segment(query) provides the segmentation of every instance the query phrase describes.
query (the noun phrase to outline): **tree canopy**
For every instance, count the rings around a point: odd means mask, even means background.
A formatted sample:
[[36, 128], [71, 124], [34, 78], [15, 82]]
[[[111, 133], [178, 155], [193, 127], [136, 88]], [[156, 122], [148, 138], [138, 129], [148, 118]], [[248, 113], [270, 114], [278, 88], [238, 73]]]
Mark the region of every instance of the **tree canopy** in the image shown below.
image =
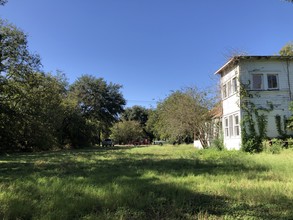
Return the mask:
[[79, 78], [69, 88], [64, 74], [60, 73], [54, 75], [40, 71], [41, 63], [39, 56], [30, 52], [28, 48], [27, 36], [23, 31], [6, 21], [0, 20], [0, 130], [0, 151], [19, 151], [48, 150], [57, 147], [71, 146], [78, 147], [95, 144], [99, 142], [101, 133], [109, 130], [113, 123], [118, 120], [119, 114], [122, 113], [125, 103], [122, 93], [120, 92], [121, 86], [113, 83], [107, 83], [104, 79], [86, 75]]
[[113, 126], [111, 130], [111, 138], [113, 138], [114, 139], [116, 143], [123, 144], [131, 144], [135, 142], [136, 141], [138, 141], [144, 137], [144, 134], [143, 129], [138, 121], [120, 121]]
[[291, 42], [288, 43], [282, 47], [280, 51], [279, 52], [280, 55], [283, 56], [293, 56], [293, 43]]
[[148, 109], [145, 108], [141, 106], [136, 105], [131, 107], [126, 108], [124, 112], [121, 115], [122, 120], [131, 121], [138, 121], [141, 125], [145, 126], [148, 119]]
[[183, 141], [187, 137], [193, 137], [197, 138], [201, 141], [203, 146], [207, 146], [206, 133], [208, 124], [206, 123], [211, 119], [209, 111], [211, 107], [212, 101], [206, 92], [200, 91], [196, 88], [189, 87], [184, 89], [173, 92], [164, 100], [158, 104], [157, 113], [156, 118], [157, 116], [157, 121], [155, 127], [158, 133], [163, 138], [167, 138], [174, 141]]

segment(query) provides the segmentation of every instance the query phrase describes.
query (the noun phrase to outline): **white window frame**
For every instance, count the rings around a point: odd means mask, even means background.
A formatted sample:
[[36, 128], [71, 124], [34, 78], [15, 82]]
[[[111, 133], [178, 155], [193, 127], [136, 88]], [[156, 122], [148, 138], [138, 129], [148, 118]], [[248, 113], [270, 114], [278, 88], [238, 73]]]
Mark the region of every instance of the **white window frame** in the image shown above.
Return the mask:
[[223, 95], [223, 99], [227, 98], [228, 97], [227, 90], [227, 84], [224, 84], [222, 89]]
[[235, 76], [234, 79], [233, 77], [231, 81], [232, 89], [232, 94], [238, 91], [237, 84], [237, 79]]
[[225, 117], [224, 120], [224, 126], [225, 136], [228, 137], [229, 137], [229, 124], [228, 117]]
[[230, 79], [227, 83], [227, 87], [228, 93], [227, 91], [228, 97], [232, 94], [231, 85], [231, 81]]
[[240, 127], [239, 118], [239, 114], [235, 114], [234, 117], [234, 134], [235, 136], [239, 136], [240, 134]]
[[234, 133], [233, 131], [234, 127], [233, 124], [234, 126], [233, 115], [230, 115], [228, 116], [229, 120], [228, 118], [229, 126], [229, 136], [232, 137]]

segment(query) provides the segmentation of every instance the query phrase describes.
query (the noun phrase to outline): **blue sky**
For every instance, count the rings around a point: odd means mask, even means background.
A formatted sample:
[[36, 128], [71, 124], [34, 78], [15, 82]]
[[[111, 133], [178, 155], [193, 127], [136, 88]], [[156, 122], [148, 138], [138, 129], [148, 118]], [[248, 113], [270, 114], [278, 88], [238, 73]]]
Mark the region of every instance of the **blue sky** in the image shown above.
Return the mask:
[[57, 69], [65, 72], [71, 83], [83, 74], [91, 74], [97, 77], [102, 77], [107, 81], [123, 85], [122, 91], [128, 102], [127, 106], [140, 105], [148, 107], [155, 106], [157, 101], [163, 99], [172, 91], [187, 86], [195, 85], [200, 88], [216, 87], [217, 78], [212, 74], [224, 64], [230, 51], [235, 50], [243, 51], [251, 55], [276, 55], [282, 46], [293, 39], [293, 4], [280, 0], [131, 0], [8, 0], [7, 4], [0, 8], [0, 15], [2, 19], [6, 19], [20, 28], [29, 36], [29, 47], [32, 52], [36, 52], [41, 55], [44, 71], [54, 73]]

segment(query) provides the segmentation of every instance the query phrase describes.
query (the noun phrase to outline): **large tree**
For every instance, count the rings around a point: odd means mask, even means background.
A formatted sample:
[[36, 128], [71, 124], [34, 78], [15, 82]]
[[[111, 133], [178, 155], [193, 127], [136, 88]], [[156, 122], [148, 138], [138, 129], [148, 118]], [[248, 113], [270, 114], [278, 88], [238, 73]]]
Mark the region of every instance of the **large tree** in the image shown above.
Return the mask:
[[45, 78], [40, 74], [36, 74], [38, 71], [41, 64], [39, 56], [31, 53], [28, 49], [27, 40], [27, 36], [19, 29], [13, 25], [0, 19], [0, 138], [1, 136], [0, 150], [22, 147], [28, 143], [28, 140], [24, 138], [24, 134], [27, 128], [25, 125], [29, 120], [27, 116], [28, 114], [32, 115], [33, 107], [30, 105], [34, 104], [33, 100], [38, 101], [36, 97], [34, 97], [36, 90], [40, 89], [40, 85], [44, 82]]
[[208, 125], [211, 118], [209, 110], [212, 104], [212, 101], [208, 94], [204, 91], [200, 91], [196, 88], [190, 88], [192, 87], [176, 91], [171, 93], [165, 100], [158, 104], [158, 120], [156, 126], [158, 132], [163, 138], [167, 138], [174, 141], [177, 140], [182, 140], [186, 137], [190, 136], [194, 136], [194, 138], [199, 139], [205, 148], [208, 144], [207, 139]]
[[78, 79], [70, 88], [71, 96], [75, 97], [77, 101], [77, 107], [82, 117], [86, 119], [88, 124], [90, 124], [93, 128], [95, 127], [94, 131], [98, 136], [96, 137], [97, 142], [100, 142], [101, 136], [100, 138], [101, 133], [108, 131], [114, 122], [118, 120], [120, 114], [123, 112], [124, 106], [126, 102], [120, 90], [122, 86], [118, 84], [111, 83], [107, 83], [103, 78], [97, 78], [93, 76], [89, 75], [84, 75]]

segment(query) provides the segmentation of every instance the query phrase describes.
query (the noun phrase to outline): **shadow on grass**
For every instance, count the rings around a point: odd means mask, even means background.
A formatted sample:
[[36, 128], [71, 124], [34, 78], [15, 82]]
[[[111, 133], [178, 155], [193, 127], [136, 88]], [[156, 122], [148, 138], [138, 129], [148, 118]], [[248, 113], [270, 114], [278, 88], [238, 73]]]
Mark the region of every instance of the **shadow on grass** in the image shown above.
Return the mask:
[[[259, 174], [268, 171], [268, 167], [257, 165], [250, 166], [240, 159], [228, 160], [224, 157], [217, 160], [185, 159], [179, 159], [161, 158], [154, 154], [130, 154], [123, 150], [130, 149], [124, 147], [114, 147], [106, 150], [102, 149], [91, 149], [45, 153], [12, 155], [0, 158], [0, 183], [8, 186], [20, 177], [24, 181], [31, 181], [32, 185], [20, 185], [19, 190], [36, 192], [26, 196], [20, 204], [28, 203], [33, 197], [37, 207], [41, 203], [44, 192], [38, 192], [37, 178], [44, 178], [48, 180], [52, 177], [61, 178], [62, 184], [55, 189], [48, 187], [48, 194], [54, 193], [55, 197], [51, 208], [41, 208], [44, 213], [28, 215], [34, 210], [33, 206], [26, 204], [25, 210], [17, 212], [14, 216], [0, 211], [0, 217], [17, 218], [30, 218], [47, 214], [53, 210], [64, 219], [80, 218], [86, 216], [96, 217], [102, 219], [194, 219], [207, 216], [208, 217], [222, 218], [228, 216], [237, 218], [278, 219], [289, 219], [293, 217], [293, 212], [290, 207], [279, 207], [278, 211], [271, 211], [272, 207], [277, 204], [292, 204], [292, 201], [285, 197], [279, 196], [273, 201], [269, 201], [265, 204], [256, 206], [250, 205], [244, 201], [235, 205], [231, 198], [191, 190], [182, 184], [168, 183], [161, 181], [160, 176], [167, 174], [175, 178], [183, 178], [190, 175], [230, 175], [235, 177], [240, 173], [253, 173], [254, 178], [259, 178]], [[78, 190], [81, 184], [83, 188], [89, 187], [95, 189], [103, 190], [104, 195], [95, 195]], [[63, 191], [67, 183], [77, 187]], [[70, 201], [73, 205], [64, 204], [64, 199]], [[59, 206], [64, 208], [58, 212]], [[49, 219], [55, 216], [48, 216]]]

